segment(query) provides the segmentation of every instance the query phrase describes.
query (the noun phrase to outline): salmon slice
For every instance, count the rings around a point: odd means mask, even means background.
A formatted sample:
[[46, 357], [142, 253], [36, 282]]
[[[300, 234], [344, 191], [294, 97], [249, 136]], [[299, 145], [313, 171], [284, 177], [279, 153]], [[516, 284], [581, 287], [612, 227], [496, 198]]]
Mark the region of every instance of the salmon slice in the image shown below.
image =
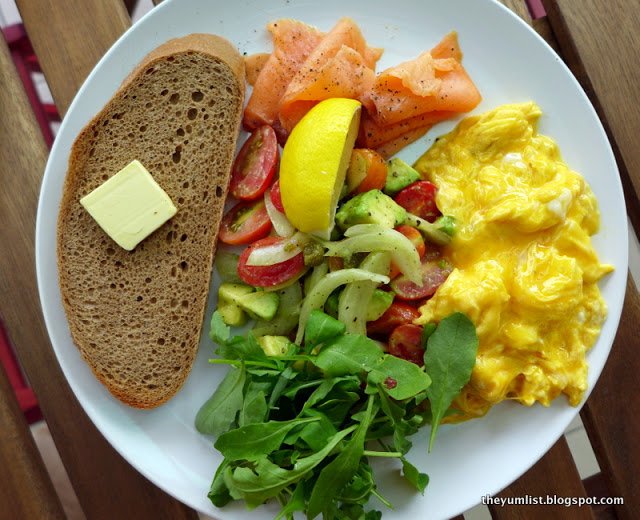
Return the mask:
[[301, 22], [289, 19], [284, 19], [268, 24], [267, 28], [271, 34], [273, 39], [274, 50], [262, 67], [255, 81], [254, 88], [244, 113], [243, 124], [249, 131], [265, 124], [274, 125], [278, 120], [278, 111], [280, 100], [285, 92], [289, 83], [312, 52], [323, 38], [323, 33], [315, 28]]
[[268, 53], [257, 53], [244, 57], [245, 64], [246, 80], [249, 85], [253, 86], [257, 79], [264, 66], [267, 62], [271, 55]]
[[379, 147], [375, 149], [384, 159], [389, 159], [404, 147], [412, 143], [427, 133], [431, 129], [433, 125], [429, 125], [424, 127], [418, 128], [411, 130], [392, 140], [387, 142]]
[[334, 97], [361, 98], [365, 92], [371, 88], [375, 77], [374, 68], [382, 53], [381, 49], [369, 48], [358, 26], [349, 18], [342, 18], [322, 40], [313, 51], [288, 85], [279, 105], [280, 122], [285, 131], [290, 131], [305, 113], [319, 101]]
[[443, 37], [443, 39], [429, 52], [434, 59], [441, 59], [452, 58], [461, 63], [463, 55], [460, 48], [458, 39], [457, 32], [453, 31]]
[[414, 132], [421, 129], [426, 129], [425, 132], [435, 124], [457, 115], [453, 112], [447, 111], [435, 111], [408, 118], [390, 125], [380, 125], [369, 113], [365, 111], [361, 118], [361, 123], [357, 143], [359, 147], [378, 149], [390, 142], [400, 139], [407, 134], [418, 135]]
[[379, 125], [390, 125], [412, 117], [434, 111], [466, 112], [473, 109], [480, 102], [481, 97], [473, 82], [455, 56], [461, 56], [455, 35], [445, 36], [445, 43], [438, 44], [435, 49], [437, 56], [448, 56], [435, 58], [430, 52], [423, 53], [415, 59], [385, 70], [377, 77], [371, 90], [365, 93], [362, 102]]

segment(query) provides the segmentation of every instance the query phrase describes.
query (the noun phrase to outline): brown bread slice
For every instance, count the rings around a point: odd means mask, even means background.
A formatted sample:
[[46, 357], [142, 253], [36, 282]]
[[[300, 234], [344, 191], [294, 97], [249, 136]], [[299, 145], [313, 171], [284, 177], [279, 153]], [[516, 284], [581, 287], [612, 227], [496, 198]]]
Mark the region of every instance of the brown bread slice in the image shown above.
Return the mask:
[[[152, 408], [168, 400], [180, 389], [191, 369], [197, 349], [205, 309], [218, 230], [225, 202], [244, 100], [244, 65], [241, 56], [229, 42], [214, 35], [194, 34], [165, 43], [145, 57], [103, 109], [80, 133], [71, 152], [57, 226], [57, 252], [61, 292], [73, 340], [98, 379], [121, 401], [137, 408]], [[138, 158], [176, 205], [178, 213], [129, 253], [109, 238], [78, 201], [133, 160]]]

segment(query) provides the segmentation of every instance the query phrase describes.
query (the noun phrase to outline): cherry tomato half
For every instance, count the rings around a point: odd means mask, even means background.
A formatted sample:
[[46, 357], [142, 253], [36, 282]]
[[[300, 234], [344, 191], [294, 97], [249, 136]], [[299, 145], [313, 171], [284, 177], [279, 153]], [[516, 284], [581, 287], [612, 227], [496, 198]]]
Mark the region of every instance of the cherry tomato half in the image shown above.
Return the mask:
[[305, 270], [303, 252], [290, 259], [273, 265], [265, 266], [253, 266], [247, 265], [247, 261], [252, 251], [259, 248], [272, 245], [286, 240], [285, 238], [277, 237], [267, 237], [253, 243], [243, 251], [239, 258], [238, 265], [238, 275], [244, 282], [252, 286], [268, 288], [280, 285], [298, 276]]
[[403, 275], [393, 280], [390, 285], [398, 298], [404, 300], [417, 300], [427, 298], [433, 296], [437, 289], [447, 278], [453, 269], [449, 264], [442, 260], [428, 260], [421, 263], [421, 270], [423, 285], [419, 286]]
[[421, 339], [423, 328], [420, 326], [412, 324], [404, 324], [395, 328], [390, 337], [388, 345], [388, 352], [395, 356], [412, 362], [420, 366], [424, 366], [424, 354], [425, 350], [422, 346]]
[[391, 305], [380, 318], [367, 324], [367, 333], [371, 335], [383, 335], [388, 336], [398, 326], [411, 323], [420, 316], [420, 312], [416, 309], [405, 303], [394, 301]]
[[279, 184], [279, 180], [276, 180], [273, 184], [270, 189], [269, 195], [272, 202], [276, 209], [282, 213], [285, 213], [284, 207], [282, 202], [280, 188]]
[[277, 168], [279, 153], [276, 135], [272, 127], [265, 125], [255, 130], [243, 145], [234, 162], [230, 184], [230, 192], [237, 198], [241, 200], [254, 200], [263, 195], [273, 178]]
[[[410, 226], [402, 225], [395, 228], [395, 230], [401, 233], [408, 238], [409, 238], [415, 247], [421, 259], [424, 257], [426, 250], [425, 242], [420, 232], [416, 229]], [[395, 263], [391, 262], [389, 278], [393, 279], [396, 278], [401, 272]]]
[[358, 194], [375, 189], [381, 189], [385, 186], [387, 175], [387, 166], [385, 160], [380, 154], [373, 150], [364, 148], [365, 149], [354, 149], [351, 154], [350, 163], [346, 175], [347, 184], [350, 193]]
[[428, 181], [418, 181], [411, 184], [399, 192], [395, 198], [395, 202], [411, 213], [432, 223], [441, 213], [437, 207], [435, 199], [437, 191], [437, 187], [432, 183]]
[[230, 209], [227, 214], [223, 217], [220, 228], [219, 237], [222, 242], [232, 245], [237, 245], [248, 244], [267, 235], [271, 231], [272, 224], [265, 207], [264, 200], [259, 200], [255, 202], [240, 202]]

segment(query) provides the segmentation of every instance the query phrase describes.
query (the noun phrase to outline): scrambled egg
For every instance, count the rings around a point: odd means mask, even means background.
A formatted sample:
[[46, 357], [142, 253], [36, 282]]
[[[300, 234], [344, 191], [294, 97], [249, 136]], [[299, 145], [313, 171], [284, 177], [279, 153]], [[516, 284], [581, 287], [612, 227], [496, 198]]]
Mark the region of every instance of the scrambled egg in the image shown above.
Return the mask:
[[416, 170], [439, 187], [437, 202], [443, 214], [455, 216], [458, 224], [457, 234], [443, 253], [456, 267], [447, 280], [421, 309], [420, 323], [437, 321], [456, 311], [466, 312], [476, 326], [479, 339], [477, 362], [470, 381], [454, 404], [465, 417], [481, 416], [494, 404], [504, 399], [513, 399], [527, 405], [537, 402], [547, 405], [562, 392], [573, 406], [580, 402], [587, 385], [586, 351], [595, 343], [607, 311], [596, 282], [613, 268], [599, 262], [590, 238], [599, 228], [599, 213], [596, 200], [585, 180], [562, 161], [558, 147], [552, 139], [537, 133], [536, 126], [542, 110], [534, 103], [502, 106], [483, 115], [465, 118], [452, 133], [439, 139], [416, 163]]

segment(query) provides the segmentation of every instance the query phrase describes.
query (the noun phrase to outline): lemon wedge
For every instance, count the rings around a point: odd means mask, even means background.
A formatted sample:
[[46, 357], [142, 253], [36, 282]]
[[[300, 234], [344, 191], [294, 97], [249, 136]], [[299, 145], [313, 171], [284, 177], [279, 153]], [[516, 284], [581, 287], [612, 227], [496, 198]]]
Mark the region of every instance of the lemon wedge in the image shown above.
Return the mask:
[[280, 186], [282, 202], [289, 221], [300, 231], [314, 234], [327, 239], [333, 228], [336, 208], [359, 127], [361, 108], [360, 102], [352, 99], [332, 98], [323, 101], [312, 108], [293, 129], [286, 143], [281, 157], [280, 174]]

